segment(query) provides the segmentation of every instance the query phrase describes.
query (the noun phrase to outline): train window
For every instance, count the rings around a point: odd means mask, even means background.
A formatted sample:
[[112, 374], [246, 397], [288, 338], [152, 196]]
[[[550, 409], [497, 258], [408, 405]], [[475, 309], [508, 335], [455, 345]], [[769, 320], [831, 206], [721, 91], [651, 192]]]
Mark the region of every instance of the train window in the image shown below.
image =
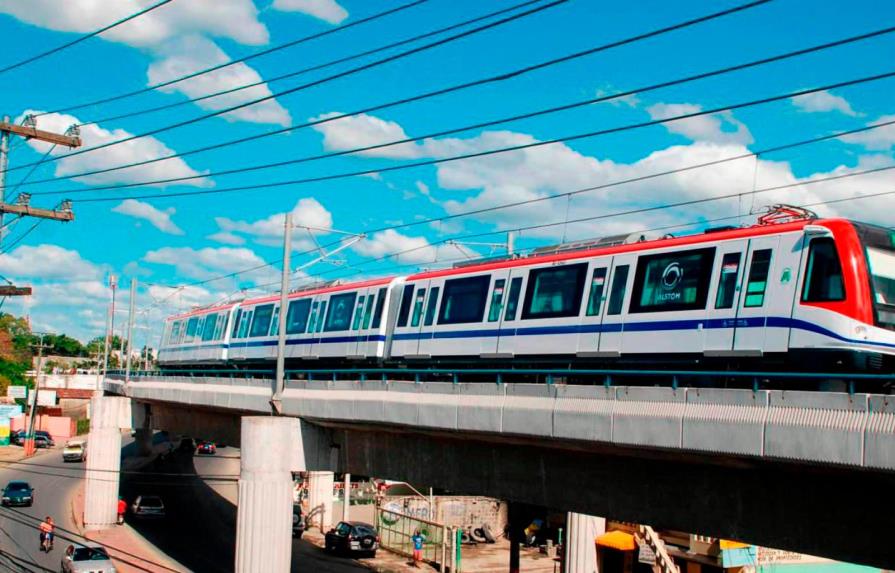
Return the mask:
[[274, 309], [269, 331], [268, 334], [270, 336], [277, 336], [279, 327], [279, 316], [280, 308], [277, 304]]
[[198, 326], [198, 317], [192, 317], [187, 322], [186, 331], [186, 335], [184, 341], [186, 343], [190, 343], [194, 341], [196, 337], [196, 333]]
[[327, 301], [321, 301], [317, 318], [316, 332], [320, 332], [324, 330], [324, 318], [326, 315]]
[[426, 288], [421, 288], [416, 291], [416, 296], [413, 308], [413, 312], [411, 322], [411, 327], [418, 327], [421, 321], [426, 292]]
[[232, 330], [230, 335], [231, 339], [237, 338], [239, 327], [241, 323], [241, 318], [243, 314], [243, 309], [238, 309], [234, 317]]
[[606, 277], [607, 271], [605, 267], [593, 269], [589, 292], [589, 296], [586, 313], [587, 316], [596, 316], [600, 314], [601, 307]]
[[504, 317], [504, 321], [510, 321], [515, 320], [519, 297], [521, 292], [522, 277], [516, 277], [511, 280], [509, 294], [506, 306], [506, 311]]
[[254, 316], [249, 333], [249, 337], [256, 337], [265, 336], [268, 334], [273, 312], [273, 304], [268, 304], [266, 305], [262, 305], [255, 308]]
[[498, 320], [503, 306], [503, 301], [506, 279], [500, 279], [495, 281], [495, 285], [492, 294], [489, 311], [488, 322], [494, 322]]
[[213, 336], [213, 340], [221, 340], [224, 330], [226, 326], [226, 322], [229, 312], [224, 312], [219, 314], [218, 315]]
[[214, 336], [215, 329], [217, 325], [217, 314], [213, 314], [206, 316], [205, 323], [203, 328], [202, 337], [202, 341], [206, 341], [213, 340]]
[[186, 321], [179, 321], [178, 326], [179, 324], [179, 332], [176, 341], [174, 341], [178, 344], [180, 344], [184, 341], [186, 326]]
[[715, 309], [728, 309], [733, 307], [735, 298], [741, 253], [726, 253], [723, 258], [721, 266], [715, 305]]
[[439, 313], [438, 324], [456, 324], [482, 322], [490, 279], [490, 275], [483, 275], [474, 277], [446, 280], [444, 290]]
[[178, 337], [179, 338], [181, 322], [177, 321], [172, 324], [169, 340], [169, 344], [175, 344], [179, 343]]
[[639, 256], [630, 307], [630, 313], [677, 311], [705, 309], [715, 252], [715, 247], [688, 251]]
[[329, 312], [326, 318], [325, 332], [350, 330], [351, 320], [357, 296], [357, 292], [351, 292], [332, 296], [329, 303]]
[[431, 289], [425, 315], [424, 326], [430, 326], [433, 324], [437, 308], [437, 303], [440, 290], [440, 287], [435, 287]]
[[621, 313], [625, 296], [627, 280], [629, 272], [629, 265], [622, 265], [615, 268], [614, 275], [612, 281], [607, 309], [607, 315], [618, 315]]
[[352, 326], [352, 330], [358, 330], [360, 327], [364, 312], [364, 306], [366, 296], [362, 295], [358, 297], [357, 305], [355, 310], [353, 323]]
[[294, 300], [289, 303], [287, 314], [286, 330], [287, 334], [304, 333], [306, 328], [310, 311], [311, 303], [310, 299], [301, 299], [299, 300]]
[[314, 301], [311, 307], [310, 319], [308, 324], [308, 328], [307, 332], [311, 333], [315, 332], [318, 313], [317, 312], [319, 304], [317, 301]]
[[362, 328], [365, 329], [369, 328], [372, 317], [373, 312], [374, 299], [374, 295], [370, 295], [367, 297], [366, 308], [364, 314], [362, 325]]
[[825, 237], [813, 239], [810, 244], [809, 253], [801, 300], [805, 302], [821, 302], [840, 301], [845, 299], [845, 293], [842, 269], [833, 238]]
[[762, 249], [753, 252], [747, 285], [744, 303], [744, 307], [761, 307], [764, 301], [765, 293], [767, 286], [767, 281], [769, 274], [772, 249]]
[[380, 288], [377, 297], [375, 311], [373, 318], [372, 328], [379, 328], [380, 326], [383, 313], [384, 305], [386, 294], [386, 288]]
[[529, 272], [529, 278], [522, 310], [522, 320], [531, 319], [565, 317], [578, 315], [581, 305], [584, 283], [587, 267], [587, 262], [578, 264], [534, 269]]
[[412, 303], [412, 296], [414, 285], [409, 284], [404, 286], [402, 294], [397, 324], [398, 327], [404, 327], [407, 325]]
[[252, 322], [252, 317], [255, 310], [249, 310], [243, 313], [239, 330], [238, 338], [242, 339], [247, 337], [250, 326]]

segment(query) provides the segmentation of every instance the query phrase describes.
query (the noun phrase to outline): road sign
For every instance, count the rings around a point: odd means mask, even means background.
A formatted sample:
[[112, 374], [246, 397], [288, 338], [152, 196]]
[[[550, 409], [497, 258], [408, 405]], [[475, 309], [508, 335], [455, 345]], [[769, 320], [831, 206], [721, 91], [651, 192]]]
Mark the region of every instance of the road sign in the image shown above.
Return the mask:
[[7, 396], [13, 398], [18, 398], [25, 399], [27, 396], [27, 387], [23, 385], [11, 385], [7, 387]]
[[0, 418], [5, 417], [9, 418], [18, 416], [22, 414], [22, 408], [19, 404], [5, 405], [0, 405]]

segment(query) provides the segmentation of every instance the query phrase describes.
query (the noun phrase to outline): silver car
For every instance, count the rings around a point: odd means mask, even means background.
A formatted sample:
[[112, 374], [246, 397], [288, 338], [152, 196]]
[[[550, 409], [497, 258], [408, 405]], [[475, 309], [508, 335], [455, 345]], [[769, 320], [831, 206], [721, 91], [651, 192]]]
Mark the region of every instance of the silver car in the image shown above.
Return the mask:
[[61, 569], [63, 573], [116, 573], [116, 569], [113, 564], [106, 550], [100, 545], [95, 543], [87, 542], [87, 543], [75, 545], [69, 545], [65, 551], [61, 561]]
[[132, 515], [136, 517], [155, 518], [165, 518], [165, 507], [163, 501], [159, 496], [151, 495], [139, 495], [131, 506]]

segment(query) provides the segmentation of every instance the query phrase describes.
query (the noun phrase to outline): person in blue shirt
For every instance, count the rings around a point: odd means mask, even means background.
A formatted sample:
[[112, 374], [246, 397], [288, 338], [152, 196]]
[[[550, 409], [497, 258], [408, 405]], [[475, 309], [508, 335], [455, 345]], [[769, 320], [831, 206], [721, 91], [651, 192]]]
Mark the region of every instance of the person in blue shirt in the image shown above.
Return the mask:
[[413, 546], [413, 565], [415, 568], [419, 568], [419, 564], [422, 560], [422, 553], [424, 538], [419, 529], [416, 529], [411, 539]]

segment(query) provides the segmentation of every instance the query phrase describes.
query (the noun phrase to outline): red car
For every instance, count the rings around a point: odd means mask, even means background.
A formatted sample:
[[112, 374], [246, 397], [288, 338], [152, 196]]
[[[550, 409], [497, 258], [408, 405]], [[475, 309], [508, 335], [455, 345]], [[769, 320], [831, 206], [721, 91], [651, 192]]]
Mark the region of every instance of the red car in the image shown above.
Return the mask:
[[216, 454], [216, 446], [214, 442], [207, 442], [203, 441], [198, 445], [197, 450], [197, 454], [206, 455], [212, 455]]

